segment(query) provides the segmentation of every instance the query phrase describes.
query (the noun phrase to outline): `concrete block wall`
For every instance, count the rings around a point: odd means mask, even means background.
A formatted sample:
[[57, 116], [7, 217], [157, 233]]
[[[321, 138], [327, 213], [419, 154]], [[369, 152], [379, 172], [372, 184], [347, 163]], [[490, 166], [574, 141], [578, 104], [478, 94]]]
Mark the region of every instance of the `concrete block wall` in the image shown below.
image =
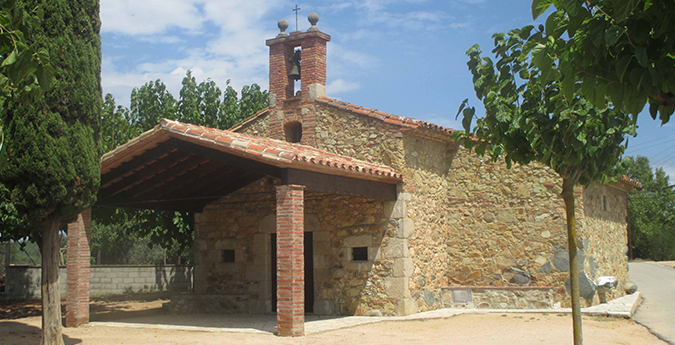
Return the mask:
[[[158, 291], [188, 291], [192, 290], [193, 274], [193, 268], [189, 266], [92, 266], [90, 270], [90, 296], [98, 295]], [[41, 281], [41, 268], [30, 266], [11, 266], [7, 268], [6, 290], [5, 294], [0, 294], [0, 298], [11, 299], [37, 299], [41, 297], [40, 285]], [[59, 275], [62, 297], [67, 295], [66, 283], [67, 271], [65, 267], [60, 267]]]

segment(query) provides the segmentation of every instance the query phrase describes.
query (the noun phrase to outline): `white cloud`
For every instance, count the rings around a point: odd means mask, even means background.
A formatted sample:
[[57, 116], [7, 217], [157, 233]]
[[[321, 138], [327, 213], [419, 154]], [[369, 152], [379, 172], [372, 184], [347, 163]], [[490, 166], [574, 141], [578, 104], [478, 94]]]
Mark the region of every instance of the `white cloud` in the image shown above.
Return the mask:
[[370, 16], [362, 19], [362, 23], [368, 25], [384, 25], [391, 29], [401, 30], [402, 29], [411, 31], [432, 30], [430, 31], [437, 30], [446, 26], [444, 23], [451, 19], [451, 16], [442, 11], [436, 11], [432, 12], [424, 11], [420, 11], [401, 13], [383, 11], [376, 16]]
[[320, 7], [320, 11], [323, 12], [329, 12], [333, 13], [338, 12], [345, 9], [353, 7], [355, 5], [351, 2], [347, 1], [343, 2], [334, 2], [332, 3], [328, 6], [324, 6]]
[[139, 87], [150, 81], [161, 79], [171, 93], [178, 99], [182, 80], [187, 70], [191, 70], [198, 83], [209, 78], [214, 81], [223, 90], [226, 86], [227, 79], [231, 79], [233, 88], [238, 91], [245, 85], [256, 83], [263, 89], [267, 89], [267, 82], [265, 64], [254, 60], [239, 60], [225, 59], [221, 56], [217, 57], [201, 52], [195, 52], [184, 58], [166, 60], [155, 63], [148, 62], [140, 64], [128, 72], [120, 72], [116, 65], [118, 61], [106, 57], [102, 66], [102, 85], [105, 93], [113, 93], [118, 103], [127, 106], [129, 105], [129, 96], [133, 87]]
[[100, 6], [100, 12], [102, 23], [102, 32], [111, 32], [129, 35], [146, 35], [162, 33], [168, 29], [174, 27], [192, 31], [200, 30], [204, 21], [197, 6], [200, 1], [186, 0], [102, 0]]
[[177, 36], [164, 36], [149, 35], [145, 36], [140, 36], [136, 38], [140, 41], [155, 44], [170, 44], [185, 43], [186, 40]]
[[327, 51], [327, 73], [329, 79], [337, 78], [341, 78], [345, 76], [350, 76], [355, 73], [359, 73], [370, 70], [377, 65], [378, 60], [371, 55], [364, 53], [348, 49], [341, 45], [336, 43], [331, 43]]
[[[260, 23], [276, 23], [265, 18], [271, 11], [282, 5], [287, 5], [285, 0], [142, 0], [102, 0], [101, 13], [104, 33], [112, 33], [125, 38], [130, 42], [145, 42], [177, 45], [184, 56], [178, 57], [174, 55], [167, 57], [150, 56], [134, 66], [123, 66], [128, 60], [105, 55], [102, 70], [102, 83], [105, 91], [116, 94], [119, 103], [126, 105], [132, 88], [141, 86], [151, 80], [161, 79], [176, 98], [186, 71], [190, 70], [199, 83], [209, 77], [222, 88], [226, 87], [226, 81], [231, 78], [234, 88], [238, 90], [244, 85], [258, 83], [263, 89], [267, 89], [267, 73], [268, 53], [264, 42], [278, 33], [276, 26]], [[180, 43], [196, 41], [204, 41], [200, 48], [184, 48]]]
[[360, 89], [360, 83], [352, 82], [341, 79], [336, 79], [328, 84], [326, 88], [327, 89], [326, 94], [330, 96], [341, 93], [346, 92], [358, 90]]

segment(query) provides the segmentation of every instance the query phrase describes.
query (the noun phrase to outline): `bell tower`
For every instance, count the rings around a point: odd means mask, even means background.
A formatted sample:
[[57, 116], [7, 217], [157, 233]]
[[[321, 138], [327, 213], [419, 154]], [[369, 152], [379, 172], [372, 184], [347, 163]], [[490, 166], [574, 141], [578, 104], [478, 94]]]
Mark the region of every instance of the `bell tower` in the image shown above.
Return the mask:
[[297, 31], [287, 34], [288, 22], [282, 19], [277, 23], [280, 31], [276, 38], [267, 40], [266, 45], [270, 48], [269, 69], [270, 137], [310, 145], [315, 144], [315, 121], [314, 100], [318, 97], [326, 95], [326, 43], [330, 41], [330, 36], [320, 31], [316, 25], [319, 19], [317, 13], [311, 13], [308, 17], [311, 27], [305, 32]]

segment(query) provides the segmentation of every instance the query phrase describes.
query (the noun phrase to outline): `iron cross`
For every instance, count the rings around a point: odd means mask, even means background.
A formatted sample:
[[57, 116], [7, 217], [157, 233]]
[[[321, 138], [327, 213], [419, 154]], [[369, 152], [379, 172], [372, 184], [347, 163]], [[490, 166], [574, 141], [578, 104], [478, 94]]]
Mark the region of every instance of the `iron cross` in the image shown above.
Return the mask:
[[296, 4], [294, 9], [291, 10], [294, 11], [296, 16], [296, 31], [298, 31], [298, 11], [302, 8], [298, 8], [297, 4]]

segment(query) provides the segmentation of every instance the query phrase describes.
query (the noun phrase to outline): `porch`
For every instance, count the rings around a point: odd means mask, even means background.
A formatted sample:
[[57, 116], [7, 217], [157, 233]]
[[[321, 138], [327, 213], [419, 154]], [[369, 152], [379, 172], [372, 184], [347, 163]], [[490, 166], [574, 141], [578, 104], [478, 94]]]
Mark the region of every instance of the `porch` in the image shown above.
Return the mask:
[[[330, 243], [316, 259], [313, 252], [317, 242], [305, 245], [306, 233], [321, 232], [323, 241], [329, 243], [337, 240], [320, 226], [314, 229], [306, 229], [307, 224], [317, 227], [316, 222], [306, 219], [306, 205], [317, 196], [339, 196], [379, 204], [379, 224], [386, 227], [387, 220], [383, 210], [385, 202], [394, 202], [397, 197], [397, 186], [403, 178], [390, 168], [356, 160], [296, 144], [163, 120], [158, 126], [102, 157], [101, 188], [96, 206], [141, 208], [195, 212], [197, 224], [196, 229], [195, 293], [224, 293], [217, 288], [232, 282], [250, 281], [256, 284], [239, 284], [242, 289], [236, 293], [249, 296], [242, 301], [249, 304], [246, 311], [253, 313], [276, 313], [277, 335], [298, 336], [305, 334], [305, 310], [313, 311], [315, 303], [305, 303], [307, 299], [314, 299], [314, 284], [305, 284], [315, 261], [324, 262], [331, 254]], [[69, 225], [69, 241], [73, 242], [68, 269], [68, 302], [66, 324], [72, 326], [88, 323], [88, 250], [89, 212], [85, 212], [76, 223]], [[219, 204], [238, 205], [229, 209], [233, 212], [247, 211], [255, 203], [265, 205], [266, 215], [254, 212], [259, 222], [248, 231], [231, 222], [223, 224], [222, 219], [209, 219], [209, 209]], [[329, 268], [323, 267], [321, 273], [325, 274]]]

